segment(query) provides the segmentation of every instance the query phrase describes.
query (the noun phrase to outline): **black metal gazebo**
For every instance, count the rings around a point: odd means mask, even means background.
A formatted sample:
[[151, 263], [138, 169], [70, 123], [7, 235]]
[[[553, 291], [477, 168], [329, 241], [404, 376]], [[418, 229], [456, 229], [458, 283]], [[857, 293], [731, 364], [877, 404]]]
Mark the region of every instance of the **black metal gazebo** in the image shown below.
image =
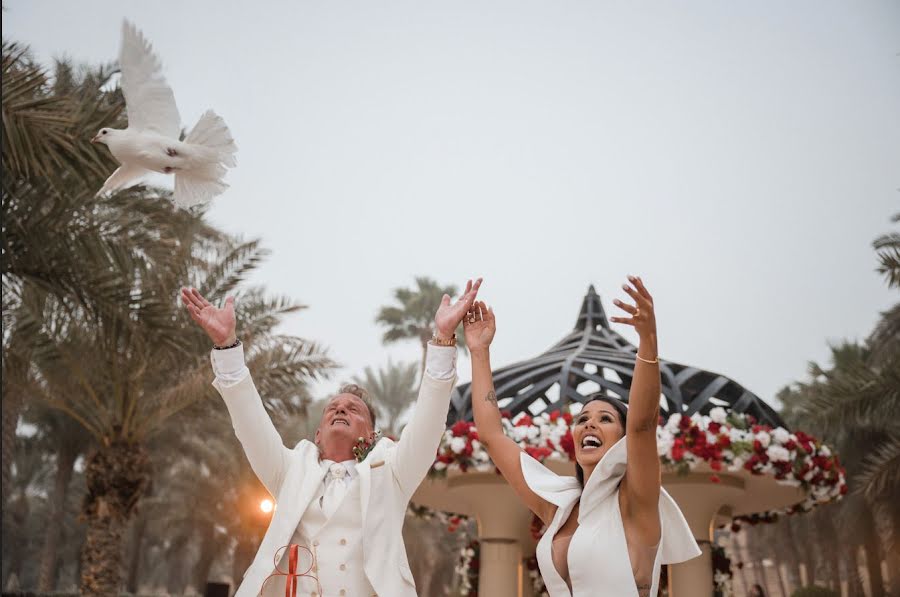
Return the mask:
[[[557, 410], [575, 402], [584, 403], [586, 396], [601, 391], [627, 402], [634, 368], [636, 348], [610, 327], [599, 296], [592, 285], [588, 290], [573, 330], [562, 340], [539, 356], [494, 370], [493, 375], [499, 406], [515, 415], [522, 412], [535, 415], [546, 410]], [[695, 413], [707, 414], [714, 407], [721, 406], [733, 411], [753, 415], [759, 422], [777, 427], [785, 425], [777, 413], [757, 396], [733, 380], [719, 374], [661, 359], [660, 364], [662, 383], [661, 412], [665, 418], [677, 411], [689, 416]], [[448, 425], [460, 420], [472, 420], [471, 397], [471, 384], [462, 384], [454, 390], [448, 415]]]

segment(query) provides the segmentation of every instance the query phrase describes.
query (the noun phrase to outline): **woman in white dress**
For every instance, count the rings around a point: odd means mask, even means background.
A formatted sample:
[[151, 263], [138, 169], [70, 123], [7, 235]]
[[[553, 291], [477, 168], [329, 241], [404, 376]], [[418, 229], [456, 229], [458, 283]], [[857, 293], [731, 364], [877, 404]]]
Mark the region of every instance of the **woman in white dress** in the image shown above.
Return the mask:
[[640, 337], [628, 405], [601, 392], [591, 397], [574, 419], [572, 431], [575, 447], [577, 477], [560, 477], [529, 456], [515, 442], [504, 434], [491, 375], [489, 348], [496, 329], [493, 311], [482, 302], [476, 303], [464, 321], [465, 336], [472, 362], [472, 399], [475, 422], [481, 443], [486, 447], [491, 458], [523, 503], [543, 521], [547, 528], [536, 550], [539, 568], [551, 597], [657, 597], [660, 565], [686, 561], [701, 553], [679, 508], [661, 486], [661, 473], [655, 437], [659, 415], [660, 380], [653, 301], [639, 277], [630, 276], [623, 288], [634, 301], [633, 305], [615, 299], [614, 304], [625, 312], [629, 317], [612, 317], [612, 321], [633, 326]]

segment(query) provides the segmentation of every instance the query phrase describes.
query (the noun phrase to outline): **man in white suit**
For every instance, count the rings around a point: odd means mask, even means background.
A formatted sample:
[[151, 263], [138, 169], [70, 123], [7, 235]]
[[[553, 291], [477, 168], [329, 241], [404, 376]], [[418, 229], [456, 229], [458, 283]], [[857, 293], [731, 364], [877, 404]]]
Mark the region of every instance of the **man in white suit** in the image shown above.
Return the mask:
[[352, 453], [359, 437], [375, 439], [374, 414], [359, 388], [346, 386], [328, 402], [315, 435], [315, 443], [303, 439], [293, 450], [284, 446], [265, 409], [244, 362], [243, 347], [237, 339], [234, 300], [230, 296], [221, 309], [212, 305], [194, 289], [182, 289], [182, 299], [193, 320], [206, 331], [213, 343], [212, 364], [216, 377], [213, 383], [228, 408], [236, 434], [255, 473], [276, 500], [274, 515], [253, 562], [246, 572], [235, 597], [281, 595], [284, 591], [285, 576], [268, 577], [276, 570], [275, 557], [283, 557], [278, 569], [287, 571], [287, 557], [278, 550], [292, 543], [302, 546], [299, 573], [311, 567], [309, 575], [298, 579], [299, 594], [314, 597], [414, 597], [416, 592], [401, 533], [408, 502], [432, 464], [443, 433], [451, 390], [456, 379], [455, 330], [474, 302], [481, 279], [467, 283], [465, 294], [454, 304], [445, 294], [435, 316], [435, 333], [427, 349], [426, 367], [415, 408], [397, 443], [381, 437], [360, 463]]

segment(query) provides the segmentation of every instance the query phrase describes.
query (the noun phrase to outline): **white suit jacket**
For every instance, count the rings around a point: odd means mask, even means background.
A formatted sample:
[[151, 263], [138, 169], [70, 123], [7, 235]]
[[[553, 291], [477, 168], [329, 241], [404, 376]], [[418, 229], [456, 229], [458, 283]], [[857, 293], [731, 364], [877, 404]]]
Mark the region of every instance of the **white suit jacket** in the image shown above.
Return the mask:
[[[383, 437], [357, 467], [360, 482], [364, 567], [367, 578], [378, 595], [386, 597], [413, 597], [417, 595], [402, 536], [402, 529], [408, 502], [432, 465], [444, 430], [450, 395], [455, 379], [437, 380], [425, 372], [413, 414], [397, 442]], [[288, 544], [304, 513], [323, 481], [317, 445], [304, 439], [293, 450], [285, 447], [266, 410], [249, 375], [237, 384], [229, 385], [213, 382], [228, 407], [234, 429], [257, 476], [277, 501], [271, 522], [253, 562], [246, 572], [235, 597], [255, 597], [273, 569], [276, 550]]]

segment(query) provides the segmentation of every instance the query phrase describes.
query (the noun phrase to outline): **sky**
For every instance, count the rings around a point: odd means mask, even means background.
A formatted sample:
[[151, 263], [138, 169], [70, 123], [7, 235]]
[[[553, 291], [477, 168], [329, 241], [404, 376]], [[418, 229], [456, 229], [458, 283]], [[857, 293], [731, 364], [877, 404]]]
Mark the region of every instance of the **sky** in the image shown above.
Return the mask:
[[[209, 107], [224, 117], [240, 148], [227, 192], [213, 201], [208, 217], [223, 229], [248, 239], [260, 238], [272, 254], [251, 281], [310, 307], [284, 322], [282, 331], [321, 342], [344, 367], [315, 389], [324, 394], [365, 367], [420, 357], [416, 342], [384, 347], [374, 315], [392, 300], [392, 290], [424, 275], [462, 288], [469, 277], [484, 276], [481, 297], [495, 308], [499, 328], [491, 351], [494, 368], [536, 356], [571, 330], [588, 285], [595, 285], [610, 315], [627, 274], [640, 274], [655, 298], [661, 357], [728, 375], [772, 404], [779, 388], [806, 375], [808, 361], [828, 362], [829, 342], [864, 339], [897, 296], [877, 273], [872, 239], [894, 229], [889, 217], [900, 210], [900, 5], [891, 1], [630, 2], [517, 0], [282, 2], [12, 0], [4, 3], [2, 38], [27, 43], [42, 62], [63, 56], [91, 64], [116, 60], [122, 18], [132, 19], [155, 46], [187, 128]], [[467, 358], [460, 356], [460, 381], [470, 378]], [[628, 340], [638, 340], [632, 330], [613, 324]]]

